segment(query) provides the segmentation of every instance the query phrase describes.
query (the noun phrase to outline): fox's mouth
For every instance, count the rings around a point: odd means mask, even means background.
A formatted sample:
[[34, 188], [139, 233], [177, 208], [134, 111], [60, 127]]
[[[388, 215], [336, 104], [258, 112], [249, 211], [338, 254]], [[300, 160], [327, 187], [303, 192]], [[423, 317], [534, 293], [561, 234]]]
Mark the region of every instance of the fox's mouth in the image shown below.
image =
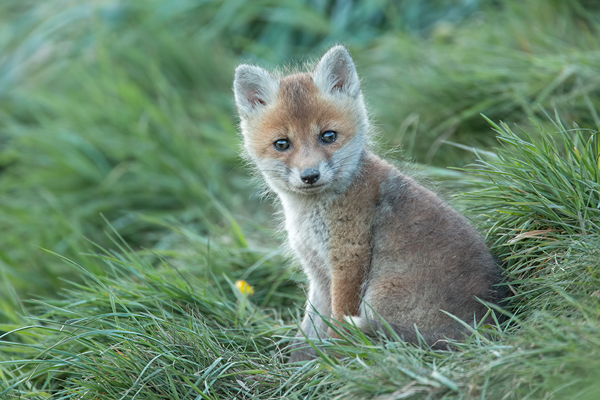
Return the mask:
[[296, 190], [302, 193], [310, 193], [319, 192], [329, 185], [322, 183], [322, 184], [304, 185], [306, 186], [295, 187]]

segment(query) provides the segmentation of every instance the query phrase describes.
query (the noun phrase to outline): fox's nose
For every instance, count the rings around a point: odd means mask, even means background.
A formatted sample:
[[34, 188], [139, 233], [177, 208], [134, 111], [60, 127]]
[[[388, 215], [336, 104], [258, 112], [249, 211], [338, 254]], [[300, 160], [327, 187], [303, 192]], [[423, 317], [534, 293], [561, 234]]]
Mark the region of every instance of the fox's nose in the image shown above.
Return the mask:
[[300, 177], [302, 181], [303, 182], [307, 184], [313, 184], [319, 180], [320, 176], [319, 170], [312, 168], [305, 170], [301, 172]]

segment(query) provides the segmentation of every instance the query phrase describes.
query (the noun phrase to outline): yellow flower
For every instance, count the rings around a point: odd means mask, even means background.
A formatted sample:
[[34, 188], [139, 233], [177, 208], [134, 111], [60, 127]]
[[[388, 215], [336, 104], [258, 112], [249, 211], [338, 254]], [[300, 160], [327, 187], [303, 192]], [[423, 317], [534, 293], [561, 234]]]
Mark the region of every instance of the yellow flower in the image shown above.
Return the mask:
[[243, 280], [240, 280], [236, 281], [235, 286], [242, 294], [246, 295], [250, 295], [254, 294], [254, 290], [253, 287]]

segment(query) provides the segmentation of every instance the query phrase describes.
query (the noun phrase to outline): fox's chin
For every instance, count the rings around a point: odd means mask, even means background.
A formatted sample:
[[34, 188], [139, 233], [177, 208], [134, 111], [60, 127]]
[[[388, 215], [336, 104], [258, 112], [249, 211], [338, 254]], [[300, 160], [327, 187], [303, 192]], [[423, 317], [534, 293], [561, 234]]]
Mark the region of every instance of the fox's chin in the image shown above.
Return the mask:
[[295, 186], [290, 186], [290, 188], [293, 192], [298, 193], [309, 195], [316, 194], [322, 192], [328, 187], [331, 186], [328, 184], [317, 184], [317, 185]]

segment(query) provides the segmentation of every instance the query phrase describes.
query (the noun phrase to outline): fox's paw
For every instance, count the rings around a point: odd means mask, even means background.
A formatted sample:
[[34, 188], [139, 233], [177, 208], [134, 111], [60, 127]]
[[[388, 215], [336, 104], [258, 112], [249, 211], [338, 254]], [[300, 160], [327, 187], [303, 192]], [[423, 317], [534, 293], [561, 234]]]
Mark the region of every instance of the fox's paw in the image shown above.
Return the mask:
[[362, 317], [354, 316], [344, 316], [344, 320], [349, 324], [356, 327], [358, 329], [362, 331], [368, 326], [368, 322], [366, 318]]

